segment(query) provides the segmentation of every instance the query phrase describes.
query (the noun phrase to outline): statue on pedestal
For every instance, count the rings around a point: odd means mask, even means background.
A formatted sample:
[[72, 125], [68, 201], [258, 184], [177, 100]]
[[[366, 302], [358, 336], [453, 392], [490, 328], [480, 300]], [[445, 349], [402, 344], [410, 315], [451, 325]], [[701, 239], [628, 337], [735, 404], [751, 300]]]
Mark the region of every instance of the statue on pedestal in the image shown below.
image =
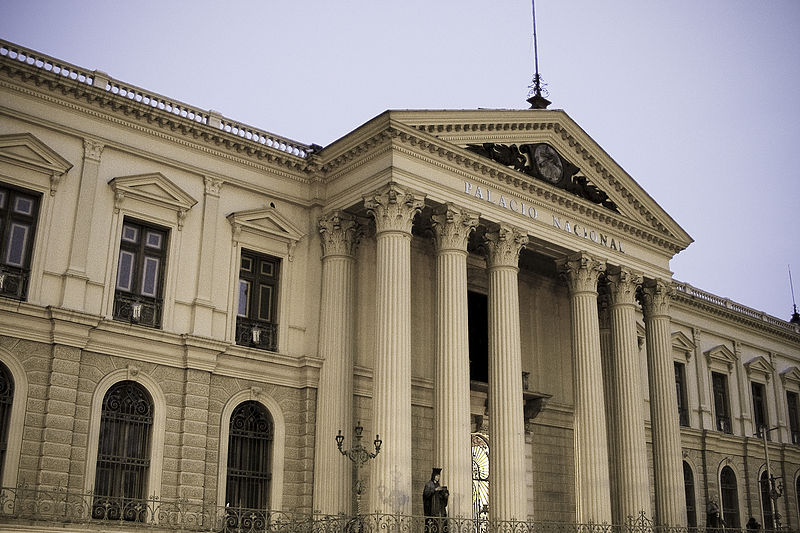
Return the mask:
[[447, 487], [440, 485], [441, 468], [433, 468], [430, 480], [425, 484], [423, 492], [423, 501], [425, 520], [425, 533], [446, 533], [448, 529], [446, 519], [447, 515], [446, 506], [448, 502], [449, 492]]

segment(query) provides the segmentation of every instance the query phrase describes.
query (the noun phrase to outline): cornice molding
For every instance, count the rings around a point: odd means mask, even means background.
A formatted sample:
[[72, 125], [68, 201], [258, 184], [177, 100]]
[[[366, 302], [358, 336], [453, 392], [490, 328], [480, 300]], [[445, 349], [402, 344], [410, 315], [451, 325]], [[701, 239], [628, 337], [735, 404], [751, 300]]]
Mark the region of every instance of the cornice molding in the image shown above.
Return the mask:
[[338, 151], [336, 155], [330, 158], [325, 157], [326, 148], [319, 155], [322, 161], [320, 169], [325, 176], [325, 181], [329, 182], [376, 157], [374, 148], [382, 144], [391, 143], [391, 149], [471, 180], [478, 181], [487, 186], [502, 186], [519, 191], [530, 201], [563, 214], [568, 213], [592, 220], [596, 224], [601, 224], [612, 230], [629, 236], [644, 244], [648, 244], [660, 250], [665, 250], [674, 255], [686, 247], [675, 238], [671, 236], [663, 225], [651, 229], [633, 220], [625, 220], [618, 214], [567, 192], [534, 179], [514, 170], [436, 137], [430, 137], [411, 126], [390, 120], [379, 123], [382, 127], [356, 144]]
[[[309, 182], [308, 173], [314, 170], [307, 159], [239, 136], [121, 96], [87, 85], [65, 80], [58, 76], [53, 79], [44, 79], [41, 74], [48, 74], [37, 69], [23, 72], [19, 69], [11, 71], [6, 63], [0, 60], [0, 72], [7, 72], [11, 79], [18, 74], [24, 83], [35, 83], [37, 90], [0, 79], [0, 86], [92, 116], [143, 132], [149, 135], [192, 148], [221, 158], [239, 162], [247, 166], [266, 169], [303, 183]], [[43, 92], [41, 86], [53, 92], [60, 90], [62, 95], [56, 96]], [[182, 135], [176, 135], [165, 132], [164, 128]], [[66, 100], [70, 96], [78, 103]]]

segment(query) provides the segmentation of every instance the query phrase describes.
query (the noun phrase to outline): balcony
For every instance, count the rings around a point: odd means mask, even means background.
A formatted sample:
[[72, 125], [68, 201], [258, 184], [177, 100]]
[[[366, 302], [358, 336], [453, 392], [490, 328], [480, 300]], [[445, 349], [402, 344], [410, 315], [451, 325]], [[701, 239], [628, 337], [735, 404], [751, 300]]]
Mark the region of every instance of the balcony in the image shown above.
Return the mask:
[[683, 427], [690, 427], [689, 417], [689, 413], [688, 408], [678, 407], [679, 425]]
[[731, 423], [729, 417], [725, 416], [718, 415], [716, 418], [716, 422], [717, 430], [724, 433], [728, 434], [732, 434], [732, 428]]
[[25, 300], [27, 293], [30, 272], [26, 269], [17, 268], [5, 265], [0, 265], [0, 296], [20, 300]]
[[278, 325], [275, 324], [239, 316], [236, 323], [236, 344], [243, 346], [247, 346], [269, 351], [277, 351], [277, 331]]
[[113, 316], [115, 320], [130, 322], [130, 323], [154, 328], [159, 328], [161, 324], [162, 306], [162, 300], [145, 297], [125, 292], [115, 291], [114, 301]]

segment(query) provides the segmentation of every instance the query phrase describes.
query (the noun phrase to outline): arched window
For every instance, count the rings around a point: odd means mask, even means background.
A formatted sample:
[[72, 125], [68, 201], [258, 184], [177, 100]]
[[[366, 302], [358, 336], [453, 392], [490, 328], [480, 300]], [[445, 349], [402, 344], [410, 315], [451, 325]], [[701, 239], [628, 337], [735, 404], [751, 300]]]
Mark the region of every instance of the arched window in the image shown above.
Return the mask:
[[485, 520], [488, 516], [489, 468], [489, 445], [486, 436], [480, 433], [476, 433], [472, 435], [472, 475], [473, 515], [476, 520]]
[[11, 411], [13, 402], [14, 390], [14, 382], [9, 370], [4, 364], [0, 363], [0, 479], [2, 479], [2, 474], [6, 461], [6, 454], [8, 446], [8, 438], [10, 426]]
[[690, 466], [685, 460], [683, 466], [685, 497], [687, 516], [687, 521], [688, 527], [697, 527], [697, 519], [695, 497], [695, 492], [693, 474]]
[[272, 478], [271, 462], [274, 437], [274, 424], [271, 415], [261, 403], [252, 400], [241, 403], [233, 412], [230, 420], [227, 462], [226, 504], [234, 508], [259, 509], [264, 510], [269, 508], [270, 483]]
[[95, 497], [92, 511], [94, 518], [133, 521], [143, 521], [145, 517], [147, 484], [149, 472], [153, 418], [153, 401], [145, 388], [134, 381], [121, 381], [110, 387], [104, 397], [102, 405], [94, 491]]
[[722, 502], [722, 512], [725, 525], [730, 528], [740, 528], [739, 513], [738, 488], [735, 474], [732, 468], [725, 466], [722, 470], [720, 476], [720, 482]]
[[765, 530], [772, 529], [774, 528], [773, 520], [772, 503], [770, 496], [770, 488], [771, 490], [769, 476], [766, 470], [760, 475], [760, 490], [763, 521], [763, 526]]

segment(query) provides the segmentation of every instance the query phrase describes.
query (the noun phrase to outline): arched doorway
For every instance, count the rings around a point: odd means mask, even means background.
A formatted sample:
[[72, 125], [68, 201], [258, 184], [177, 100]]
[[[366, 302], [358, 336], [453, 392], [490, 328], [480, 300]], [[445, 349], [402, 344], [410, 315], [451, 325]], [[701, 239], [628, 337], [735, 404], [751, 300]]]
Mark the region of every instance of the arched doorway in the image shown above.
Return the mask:
[[732, 468], [725, 466], [722, 470], [720, 476], [720, 483], [722, 502], [722, 512], [725, 525], [730, 528], [740, 528], [738, 490], [736, 476]]
[[689, 464], [685, 461], [683, 461], [684, 484], [685, 490], [685, 499], [687, 515], [687, 521], [688, 527], [697, 527], [697, 519], [693, 473]]
[[477, 520], [486, 520], [488, 517], [489, 468], [489, 445], [487, 436], [480, 433], [473, 433], [472, 438], [472, 474], [473, 518]]

